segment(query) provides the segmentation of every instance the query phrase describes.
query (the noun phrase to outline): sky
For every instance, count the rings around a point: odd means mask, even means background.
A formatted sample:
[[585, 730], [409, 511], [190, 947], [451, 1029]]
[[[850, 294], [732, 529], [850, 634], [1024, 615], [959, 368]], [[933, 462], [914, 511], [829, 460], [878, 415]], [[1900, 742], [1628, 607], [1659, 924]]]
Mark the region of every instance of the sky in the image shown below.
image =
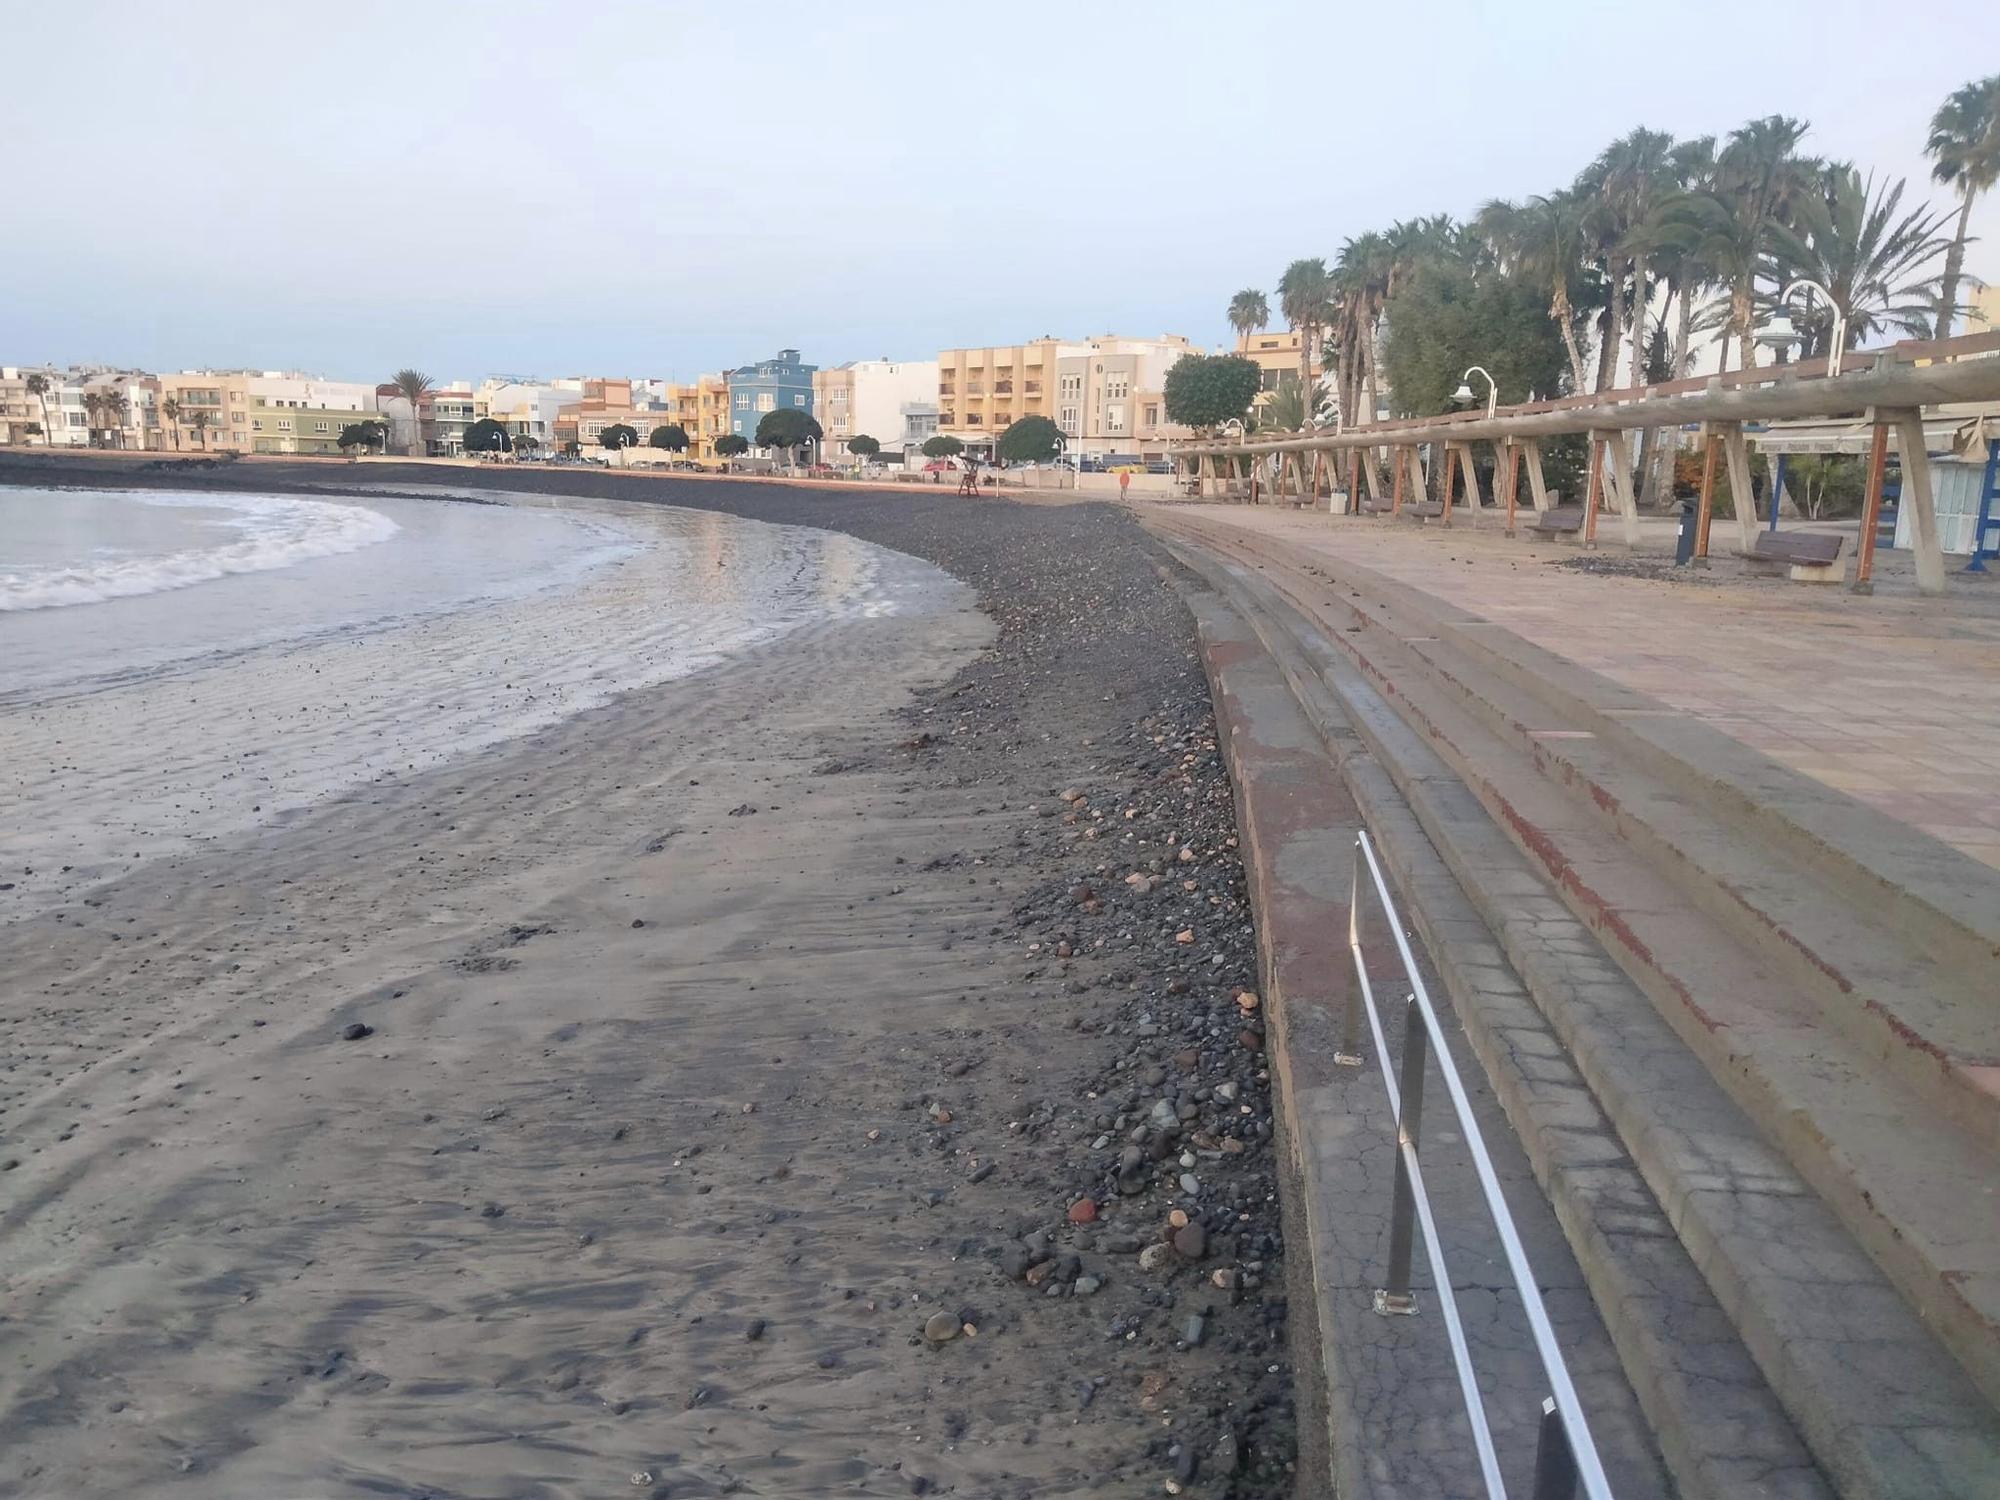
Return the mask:
[[[1929, 116], [1948, 91], [2000, 66], [2000, 9], [1987, 0], [1901, 5], [1594, 4], [1568, 0], [1358, 6], [1333, 3], [886, 3], [377, 3], [209, 6], [9, 0], [0, 9], [0, 93], [12, 142], [0, 188], [0, 363], [286, 368], [371, 380], [412, 364], [441, 379], [605, 373], [687, 378], [797, 347], [809, 362], [932, 357], [941, 348], [1113, 332], [1226, 342], [1225, 304], [1240, 287], [1272, 289], [1285, 264], [1396, 220], [1559, 188], [1613, 138], [1640, 124], [1690, 137], [1777, 112], [1809, 119], [1808, 149], [1893, 177], [1945, 208], [1921, 151]], [[1976, 208], [1968, 269], [2000, 280], [2000, 191]]]

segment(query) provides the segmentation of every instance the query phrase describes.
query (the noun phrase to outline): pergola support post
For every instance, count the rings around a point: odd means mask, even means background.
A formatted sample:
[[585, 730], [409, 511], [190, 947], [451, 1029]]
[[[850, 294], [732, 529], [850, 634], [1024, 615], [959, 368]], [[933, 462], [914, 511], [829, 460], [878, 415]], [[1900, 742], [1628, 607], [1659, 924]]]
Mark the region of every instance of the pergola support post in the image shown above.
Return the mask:
[[1867, 415], [1872, 425], [1872, 439], [1863, 510], [1861, 518], [1854, 580], [1850, 586], [1851, 592], [1864, 595], [1873, 593], [1872, 570], [1886, 471], [1889, 429], [1881, 414], [1872, 408]]
[[1538, 517], [1550, 508], [1545, 472], [1538, 438], [1524, 438], [1518, 442], [1528, 476], [1531, 508]]
[[1739, 532], [1741, 551], [1748, 552], [1754, 548], [1756, 527], [1755, 500], [1752, 483], [1747, 442], [1739, 422], [1718, 423], [1721, 432], [1734, 513]]
[[1610, 490], [1621, 511], [1623, 538], [1628, 549], [1636, 550], [1639, 544], [1640, 530], [1628, 443], [1624, 429], [1610, 429], [1606, 434], [1607, 463], [1610, 469]]
[[1596, 523], [1601, 503], [1603, 483], [1604, 446], [1601, 434], [1594, 431], [1588, 434], [1589, 464], [1586, 510], [1581, 540], [1582, 546], [1587, 549], [1595, 548]]
[[1945, 570], [1937, 522], [1921, 410], [1906, 407], [1887, 414], [1894, 421], [1902, 474], [1902, 503], [1907, 506], [1911, 521], [1910, 530], [1919, 593], [1939, 596], [1946, 591]]
[[1711, 424], [1705, 423], [1701, 425], [1699, 438], [1703, 451], [1703, 456], [1694, 557], [1704, 562], [1708, 559], [1714, 494], [1719, 454], [1719, 439]]
[[1465, 490], [1465, 502], [1476, 520], [1483, 506], [1484, 502], [1475, 464], [1472, 445], [1467, 443], [1456, 445], [1461, 474]]

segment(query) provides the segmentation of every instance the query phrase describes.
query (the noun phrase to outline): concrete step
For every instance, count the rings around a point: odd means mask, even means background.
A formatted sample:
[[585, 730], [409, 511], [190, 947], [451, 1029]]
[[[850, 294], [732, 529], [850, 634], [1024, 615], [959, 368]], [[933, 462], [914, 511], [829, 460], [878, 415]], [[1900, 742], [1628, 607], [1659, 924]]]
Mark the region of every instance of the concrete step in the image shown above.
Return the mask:
[[[1546, 866], [1530, 859], [1461, 777], [1355, 666], [1254, 570], [1190, 555], [1244, 606], [1343, 764], [1378, 832], [1393, 826], [1397, 803], [1421, 826], [1422, 839], [1384, 845], [1417, 900], [1417, 923], [1457, 929], [1458, 941], [1432, 942], [1443, 953], [1480, 951], [1451, 901], [1472, 909], [1499, 955], [1469, 959], [1453, 998], [1573, 1242], [1685, 1492], [1758, 1493], [1736, 1485], [1752, 1465], [1728, 1470], [1730, 1454], [1700, 1449], [1701, 1433], [1748, 1436], [1779, 1452], [1790, 1428], [1772, 1414], [1780, 1404], [1840, 1494], [1856, 1495], [1974, 1494], [2000, 1476], [2000, 1433], [1990, 1405], [1831, 1211], [1673, 1031], [1558, 892]], [[1559, 1045], [1506, 1025], [1510, 992], [1515, 1011], [1543, 1017]], [[1449, 878], [1419, 880], [1425, 849]], [[1363, 786], [1391, 781], [1387, 795], [1362, 796]], [[1397, 705], [1435, 733], [1420, 706]], [[1474, 1019], [1495, 1016], [1484, 1038]], [[1779, 1461], [1767, 1473], [1795, 1474]]]
[[[1242, 549], [1247, 565], [1267, 568], [1265, 581], [1339, 640], [1354, 668], [1388, 696], [1466, 783], [1755, 1121], [1783, 1150], [1988, 1393], [2000, 1400], [2000, 1164], [1986, 1134], [1967, 1126], [1967, 1095], [1908, 1061], [1928, 1054], [1899, 1040], [1915, 1028], [1872, 995], [1863, 1003], [1799, 981], [1800, 933], [1719, 919], [1715, 909], [1737, 910], [1703, 860], [1768, 894], [1792, 883], [1814, 893], [1813, 877], [1762, 851], [1758, 838], [1732, 838], [1691, 799], [1661, 791], [1638, 767], [1607, 767], [1608, 749], [1578, 752], [1563, 730], [1534, 732], [1553, 711], [1526, 708], [1512, 678], [1470, 672], [1435, 632], [1437, 605], [1359, 569], [1336, 588], [1326, 572], [1302, 573], [1259, 547]], [[1841, 897], [1838, 885], [1819, 884], [1826, 911], [1810, 929], [1825, 938], [1828, 923], [1869, 928], [1872, 916]], [[1876, 931], [1882, 964], [1926, 962], [1893, 932]], [[1970, 1004], [1955, 1018], [1946, 1007], [1913, 1009], [1965, 1042]], [[1569, 747], [1560, 763], [1549, 744]]]
[[[1701, 909], [1774, 964], [1876, 1059], [1934, 1098], [1991, 1149], [2000, 1148], [2000, 937], [1988, 939], [1925, 903], [1884, 898], [1854, 861], [1807, 834], [1785, 809], [1835, 824], [1824, 803], [1853, 801], [1798, 776], [1779, 796], [1770, 775], [1762, 777], [1772, 810], [1751, 811], [1736, 784], [1709, 769], [1741, 760], [1742, 745], [1681, 715], [1606, 683], [1593, 694], [1574, 668], [1544, 680], [1532, 668], [1558, 660], [1542, 653], [1517, 660], [1518, 639], [1412, 591], [1355, 592], [1346, 601], [1367, 624], [1352, 643], [1364, 655], [1377, 635], [1407, 646], [1487, 724], [1512, 742], [1543, 774], [1578, 793], [1615, 834], [1638, 848]], [[1876, 865], [1888, 869], [1890, 845], [1916, 846], [1894, 868], [1957, 864], [1954, 886], [1962, 916], [1970, 914], [1982, 885], [2000, 892], [2000, 876], [1935, 841], [1875, 814], [1889, 828], [1875, 830], [1867, 851]], [[1660, 742], [1670, 739], [1701, 761], [1669, 755]]]

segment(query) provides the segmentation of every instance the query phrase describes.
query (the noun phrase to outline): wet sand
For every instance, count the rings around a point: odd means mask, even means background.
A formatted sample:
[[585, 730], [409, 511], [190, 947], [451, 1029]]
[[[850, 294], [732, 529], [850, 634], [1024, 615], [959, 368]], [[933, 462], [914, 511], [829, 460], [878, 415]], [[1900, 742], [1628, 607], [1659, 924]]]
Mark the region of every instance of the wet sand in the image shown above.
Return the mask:
[[[1291, 1454], [1279, 1250], [1257, 1036], [1235, 994], [1256, 981], [1227, 799], [1185, 616], [1128, 519], [1114, 512], [692, 486], [665, 498], [834, 525], [942, 562], [977, 590], [937, 615], [829, 621], [759, 647], [720, 671], [631, 692], [531, 736], [363, 788], [284, 820], [166, 859], [0, 932], [0, 1408], [0, 1494], [34, 1496], [1140, 1495], [1284, 1493]], [[1199, 1253], [1161, 1255], [1174, 1207], [1209, 1229]], [[1178, 1124], [1146, 1130], [1162, 1099]]]

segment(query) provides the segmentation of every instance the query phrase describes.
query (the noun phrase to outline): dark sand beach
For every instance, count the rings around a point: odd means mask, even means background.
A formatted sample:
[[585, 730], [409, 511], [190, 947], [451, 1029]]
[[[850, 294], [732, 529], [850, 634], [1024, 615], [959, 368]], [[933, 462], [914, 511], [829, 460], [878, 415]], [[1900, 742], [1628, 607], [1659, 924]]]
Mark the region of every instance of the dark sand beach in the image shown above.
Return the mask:
[[[54, 908], [0, 921], [0, 1496], [472, 1497], [1290, 1494], [1294, 1456], [1283, 1273], [1253, 946], [1229, 796], [1190, 622], [1157, 550], [1120, 510], [718, 482], [367, 467], [366, 482], [415, 494], [428, 479], [656, 501], [833, 529], [934, 562], [968, 587], [955, 609], [825, 622], [537, 730], [142, 866]], [[282, 489], [351, 479], [345, 466], [247, 464], [200, 481]], [[88, 463], [55, 465], [65, 483], [91, 483]]]

